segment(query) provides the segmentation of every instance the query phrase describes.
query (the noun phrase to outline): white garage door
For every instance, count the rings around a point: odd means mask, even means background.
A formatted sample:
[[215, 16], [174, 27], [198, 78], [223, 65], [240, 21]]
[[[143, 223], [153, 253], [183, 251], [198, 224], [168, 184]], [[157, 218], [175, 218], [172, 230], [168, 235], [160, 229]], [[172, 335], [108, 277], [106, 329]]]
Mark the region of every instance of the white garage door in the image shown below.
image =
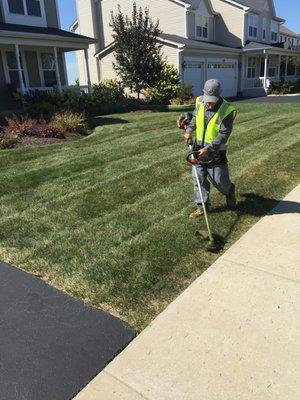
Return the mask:
[[193, 89], [193, 92], [194, 96], [202, 96], [203, 94], [204, 78], [204, 62], [190, 61], [186, 61], [185, 63], [184, 76], [184, 84], [187, 85], [191, 85]]
[[222, 85], [222, 97], [232, 97], [237, 95], [237, 64], [233, 62], [208, 62], [207, 79], [216, 79], [220, 81]]

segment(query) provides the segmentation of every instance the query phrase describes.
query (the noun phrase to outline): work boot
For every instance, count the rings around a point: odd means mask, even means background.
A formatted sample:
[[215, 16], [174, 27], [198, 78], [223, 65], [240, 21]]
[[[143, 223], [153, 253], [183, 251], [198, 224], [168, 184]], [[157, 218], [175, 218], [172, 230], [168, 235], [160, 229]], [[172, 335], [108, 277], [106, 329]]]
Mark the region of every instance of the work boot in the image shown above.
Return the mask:
[[226, 196], [227, 206], [229, 208], [235, 208], [237, 203], [236, 197], [234, 192], [233, 194]]
[[201, 210], [199, 207], [198, 209], [191, 213], [189, 217], [189, 218], [194, 219], [195, 219], [203, 215], [204, 215], [204, 211], [201, 207]]
[[[197, 210], [196, 210], [190, 214], [189, 218], [194, 219], [195, 219], [202, 216], [203, 214], [204, 216], [204, 212], [203, 208], [197, 208]], [[210, 203], [206, 204], [206, 209], [208, 212], [209, 208], [209, 204]]]

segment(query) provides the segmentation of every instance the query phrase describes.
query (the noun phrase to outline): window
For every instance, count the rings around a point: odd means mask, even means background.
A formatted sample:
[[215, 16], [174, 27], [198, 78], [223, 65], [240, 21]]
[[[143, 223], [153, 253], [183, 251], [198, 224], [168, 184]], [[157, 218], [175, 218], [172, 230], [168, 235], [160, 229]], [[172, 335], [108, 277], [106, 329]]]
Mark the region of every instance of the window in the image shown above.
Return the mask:
[[40, 0], [8, 0], [9, 12], [13, 14], [28, 15], [28, 16], [41, 17], [41, 15], [42, 17]]
[[266, 34], [267, 26], [267, 22], [266, 18], [263, 18], [263, 26], [262, 39], [265, 40], [266, 40]]
[[248, 60], [247, 77], [248, 78], [255, 78], [256, 76], [256, 58], [254, 57], [249, 57]]
[[271, 24], [271, 41], [276, 42], [278, 41], [278, 37], [279, 25], [277, 22], [272, 21]]
[[296, 58], [292, 57], [288, 57], [287, 68], [287, 76], [294, 76], [296, 73]]
[[200, 16], [200, 15], [196, 17], [196, 37], [199, 38], [204, 39], [208, 39], [208, 30], [209, 18], [205, 16]]
[[269, 57], [268, 68], [268, 75], [269, 77], [273, 77], [277, 76], [278, 72], [278, 61], [276, 57], [271, 57], [270, 59]]
[[[16, 55], [14, 51], [7, 51], [6, 54], [7, 66], [9, 74], [9, 78], [11, 85], [15, 88], [19, 88], [20, 84], [18, 68]], [[20, 59], [21, 69], [23, 77], [23, 82], [25, 82], [25, 78], [24, 71], [22, 56], [20, 54]]]
[[57, 83], [55, 66], [55, 62], [54, 57], [52, 53], [41, 53], [41, 65], [44, 81], [44, 85], [47, 87], [51, 87], [56, 85]]
[[40, 0], [26, 0], [27, 10], [28, 15], [33, 16], [41, 17], [41, 9]]
[[249, 14], [249, 27], [248, 36], [253, 38], [257, 38], [258, 30], [258, 16], [251, 14]]
[[11, 14], [12, 13], [24, 15], [25, 13], [24, 5], [23, 0], [9, 0], [8, 2], [9, 6], [9, 10]]

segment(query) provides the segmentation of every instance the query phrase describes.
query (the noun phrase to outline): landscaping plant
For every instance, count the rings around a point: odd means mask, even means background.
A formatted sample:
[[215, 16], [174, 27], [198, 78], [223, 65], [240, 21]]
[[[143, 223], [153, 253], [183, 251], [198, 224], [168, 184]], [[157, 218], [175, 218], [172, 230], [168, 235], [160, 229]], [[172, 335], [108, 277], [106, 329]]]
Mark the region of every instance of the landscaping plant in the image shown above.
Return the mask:
[[51, 123], [47, 123], [40, 127], [37, 132], [37, 137], [40, 138], [50, 138], [61, 139], [65, 139], [65, 134], [59, 127], [54, 125]]
[[70, 132], [77, 133], [84, 135], [86, 132], [87, 128], [86, 119], [84, 115], [80, 113], [73, 112], [68, 110], [69, 111], [65, 111], [58, 113], [54, 114], [54, 115], [51, 120], [51, 127], [55, 127], [61, 131], [61, 132], [66, 133]]
[[157, 42], [157, 39], [162, 32], [159, 28], [159, 22], [153, 22], [150, 17], [148, 9], [137, 8], [136, 3], [133, 3], [133, 8], [132, 17], [130, 18], [122, 13], [120, 6], [117, 14], [112, 14], [112, 20], [110, 25], [112, 29], [112, 35], [114, 42], [114, 49], [115, 61], [113, 66], [124, 87], [128, 88], [133, 92], [137, 94], [137, 98], [140, 99], [141, 91], [144, 89], [155, 86], [160, 80], [164, 64], [161, 51], [162, 45]]
[[163, 68], [161, 77], [155, 86], [148, 89], [145, 94], [145, 101], [150, 104], [170, 104], [170, 100], [178, 96], [180, 89], [180, 82], [178, 70], [172, 65], [165, 64]]

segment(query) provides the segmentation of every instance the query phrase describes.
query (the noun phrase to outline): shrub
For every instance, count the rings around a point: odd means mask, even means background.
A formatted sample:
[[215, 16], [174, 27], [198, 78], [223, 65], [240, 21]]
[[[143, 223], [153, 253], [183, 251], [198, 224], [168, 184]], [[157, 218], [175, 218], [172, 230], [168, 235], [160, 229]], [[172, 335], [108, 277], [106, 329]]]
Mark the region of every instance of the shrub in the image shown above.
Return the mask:
[[57, 110], [57, 106], [49, 102], [43, 101], [42, 101], [38, 103], [33, 103], [28, 105], [28, 112], [31, 117], [36, 119], [39, 120], [44, 120], [49, 121], [53, 115]]
[[145, 95], [145, 101], [151, 104], [169, 104], [171, 99], [177, 97], [180, 89], [180, 83], [179, 74], [176, 68], [171, 65], [165, 64], [163, 68], [162, 74], [161, 78], [155, 87], [148, 89]]
[[192, 86], [188, 85], [189, 86], [184, 86], [179, 89], [177, 97], [171, 100], [171, 104], [174, 105], [185, 105], [194, 104], [196, 100], [196, 99], [193, 94], [192, 90]]
[[4, 134], [4, 136], [11, 137], [33, 136], [36, 132], [37, 121], [34, 119], [30, 118], [27, 116], [20, 116], [14, 115], [11, 117], [6, 117], [5, 120], [5, 125], [2, 125], [1, 128]]
[[7, 131], [5, 132], [1, 132], [0, 137], [0, 149], [7, 149], [15, 147], [16, 144], [19, 143], [20, 139], [20, 137], [15, 133], [11, 131]]
[[281, 95], [294, 93], [298, 93], [300, 90], [300, 81], [296, 82], [272, 82], [268, 91], [269, 94], [274, 94]]
[[118, 103], [124, 100], [124, 89], [121, 83], [114, 79], [108, 79], [104, 80], [93, 86], [93, 101], [102, 104], [111, 104]]
[[60, 113], [56, 113], [53, 117], [51, 121], [51, 125], [54, 127], [57, 127], [60, 131], [65, 133], [70, 132], [75, 132], [81, 134], [85, 134], [87, 128], [86, 123], [86, 119], [84, 115], [80, 113], [76, 113], [71, 111], [67, 111]]
[[44, 125], [38, 130], [37, 135], [38, 138], [50, 138], [63, 139], [65, 138], [65, 134], [61, 131], [59, 127], [55, 126], [54, 126], [50, 123]]
[[76, 89], [69, 89], [65, 90], [61, 93], [56, 90], [51, 92], [39, 91], [38, 90], [30, 92], [24, 96], [24, 100], [29, 110], [33, 108], [38, 104], [45, 103], [50, 104], [55, 107], [54, 113], [57, 109], [64, 110], [70, 110], [78, 112], [85, 112], [88, 108], [92, 100], [91, 96]]

